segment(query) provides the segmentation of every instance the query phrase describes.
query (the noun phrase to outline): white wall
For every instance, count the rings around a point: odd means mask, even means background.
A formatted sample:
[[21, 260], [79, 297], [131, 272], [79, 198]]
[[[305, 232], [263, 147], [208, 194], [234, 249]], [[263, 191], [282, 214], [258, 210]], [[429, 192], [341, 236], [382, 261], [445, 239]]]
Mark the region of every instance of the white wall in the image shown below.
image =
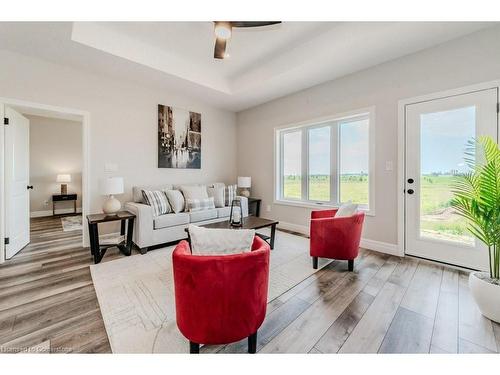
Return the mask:
[[[398, 100], [500, 78], [500, 27], [479, 32], [454, 41], [371, 68], [361, 72], [308, 89], [238, 113], [238, 175], [252, 176], [252, 195], [263, 198], [263, 215], [301, 226], [308, 226], [310, 209], [273, 204], [273, 153], [274, 127], [372, 106], [376, 106], [376, 186], [375, 191], [376, 217], [366, 217], [363, 237], [370, 240], [393, 244], [397, 243], [397, 189], [397, 152]], [[385, 170], [385, 161], [394, 161], [394, 169], [391, 173]], [[266, 205], [271, 205], [271, 212], [266, 212]]]
[[[77, 208], [81, 208], [82, 183], [81, 179], [82, 167], [82, 126], [80, 122], [31, 115], [23, 115], [30, 120], [30, 185], [34, 186], [30, 193], [30, 212], [38, 216], [47, 212], [52, 215], [52, 194], [60, 194], [60, 183], [55, 182], [57, 174], [70, 174], [72, 181], [68, 184], [68, 193], [77, 193]], [[58, 202], [55, 209], [73, 209], [73, 202]], [[47, 206], [44, 201], [48, 201]]]
[[[89, 171], [91, 179], [89, 188], [90, 192], [90, 212], [100, 212], [103, 199], [98, 190], [98, 180], [110, 174], [104, 172], [104, 164], [108, 162], [118, 165], [118, 171], [110, 175], [124, 176], [126, 194], [116, 197], [123, 202], [131, 199], [131, 189], [133, 185], [144, 184], [207, 182], [221, 181], [228, 183], [236, 181], [236, 137], [235, 114], [214, 107], [168, 90], [154, 90], [131, 83], [88, 73], [8, 51], [0, 50], [0, 97], [5, 97], [82, 110], [90, 112], [90, 156]], [[157, 169], [157, 104], [165, 104], [184, 108], [202, 113], [202, 166], [201, 170]]]

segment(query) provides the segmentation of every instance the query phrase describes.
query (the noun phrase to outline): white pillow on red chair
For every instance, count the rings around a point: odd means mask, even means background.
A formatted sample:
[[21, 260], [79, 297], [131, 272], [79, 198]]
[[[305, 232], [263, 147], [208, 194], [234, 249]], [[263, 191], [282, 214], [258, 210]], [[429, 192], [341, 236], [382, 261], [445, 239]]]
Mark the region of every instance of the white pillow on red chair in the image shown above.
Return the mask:
[[255, 230], [237, 229], [239, 230], [229, 229], [215, 229], [199, 227], [191, 224], [188, 228], [190, 238], [191, 250], [193, 255], [203, 255], [207, 256], [214, 255], [227, 255], [243, 253], [251, 251], [252, 246], [255, 235]]
[[358, 206], [358, 204], [354, 204], [350, 201], [348, 201], [340, 206], [336, 214], [335, 213], [335, 217], [349, 217], [353, 215], [357, 212]]

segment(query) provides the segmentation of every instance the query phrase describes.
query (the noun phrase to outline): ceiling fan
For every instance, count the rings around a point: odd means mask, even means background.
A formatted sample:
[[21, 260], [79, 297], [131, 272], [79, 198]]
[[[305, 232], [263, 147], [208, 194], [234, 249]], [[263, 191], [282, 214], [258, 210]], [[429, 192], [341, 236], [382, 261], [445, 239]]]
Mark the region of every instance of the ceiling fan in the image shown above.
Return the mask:
[[273, 25], [282, 23], [279, 21], [262, 21], [258, 22], [240, 21], [214, 21], [214, 33], [216, 38], [215, 43], [214, 54], [214, 58], [219, 59], [224, 59], [226, 56], [226, 48], [228, 40], [231, 38], [232, 32], [232, 28], [246, 28], [261, 27]]

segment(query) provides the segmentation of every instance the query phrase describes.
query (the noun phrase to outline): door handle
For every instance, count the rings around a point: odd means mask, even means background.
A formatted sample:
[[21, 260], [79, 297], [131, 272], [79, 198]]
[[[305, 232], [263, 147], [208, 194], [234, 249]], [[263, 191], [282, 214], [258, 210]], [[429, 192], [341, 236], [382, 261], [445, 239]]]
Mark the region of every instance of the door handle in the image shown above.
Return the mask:
[[414, 183], [414, 179], [410, 178], [406, 181], [410, 184]]
[[33, 189], [33, 185], [28, 185], [27, 187], [28, 191], [29, 189]]
[[409, 189], [408, 188], [407, 193], [411, 195], [412, 193], [413, 195], [414, 191], [413, 189]]

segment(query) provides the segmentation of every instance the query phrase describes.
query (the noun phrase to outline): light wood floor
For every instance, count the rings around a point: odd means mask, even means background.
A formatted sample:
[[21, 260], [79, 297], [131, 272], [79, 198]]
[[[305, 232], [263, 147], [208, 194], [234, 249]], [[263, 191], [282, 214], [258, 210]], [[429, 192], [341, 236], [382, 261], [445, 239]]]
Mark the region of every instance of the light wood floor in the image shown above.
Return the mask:
[[[470, 296], [465, 273], [411, 258], [400, 258], [363, 250], [355, 265], [355, 272], [347, 272], [346, 262], [334, 262], [296, 286], [269, 304], [267, 316], [258, 334], [258, 351], [262, 353], [290, 352], [295, 353], [376, 353], [497, 353], [500, 349], [500, 326], [481, 316]], [[0, 351], [25, 351], [28, 347], [33, 351], [70, 352], [111, 352], [89, 271], [91, 260], [89, 250], [81, 248], [81, 231], [63, 232], [59, 218], [32, 218], [32, 237], [30, 245], [13, 259], [0, 267]], [[246, 351], [246, 340], [231, 345], [202, 347], [202, 352], [238, 353]], [[106, 253], [106, 262], [122, 255], [117, 252]]]
[[[31, 243], [11, 260], [0, 266], [0, 351], [7, 352], [26, 351], [29, 347], [32, 351], [71, 352], [111, 352], [88, 266], [92, 263], [89, 250], [82, 248], [82, 231], [63, 232], [60, 217], [31, 218]], [[109, 256], [116, 256], [112, 252]]]

